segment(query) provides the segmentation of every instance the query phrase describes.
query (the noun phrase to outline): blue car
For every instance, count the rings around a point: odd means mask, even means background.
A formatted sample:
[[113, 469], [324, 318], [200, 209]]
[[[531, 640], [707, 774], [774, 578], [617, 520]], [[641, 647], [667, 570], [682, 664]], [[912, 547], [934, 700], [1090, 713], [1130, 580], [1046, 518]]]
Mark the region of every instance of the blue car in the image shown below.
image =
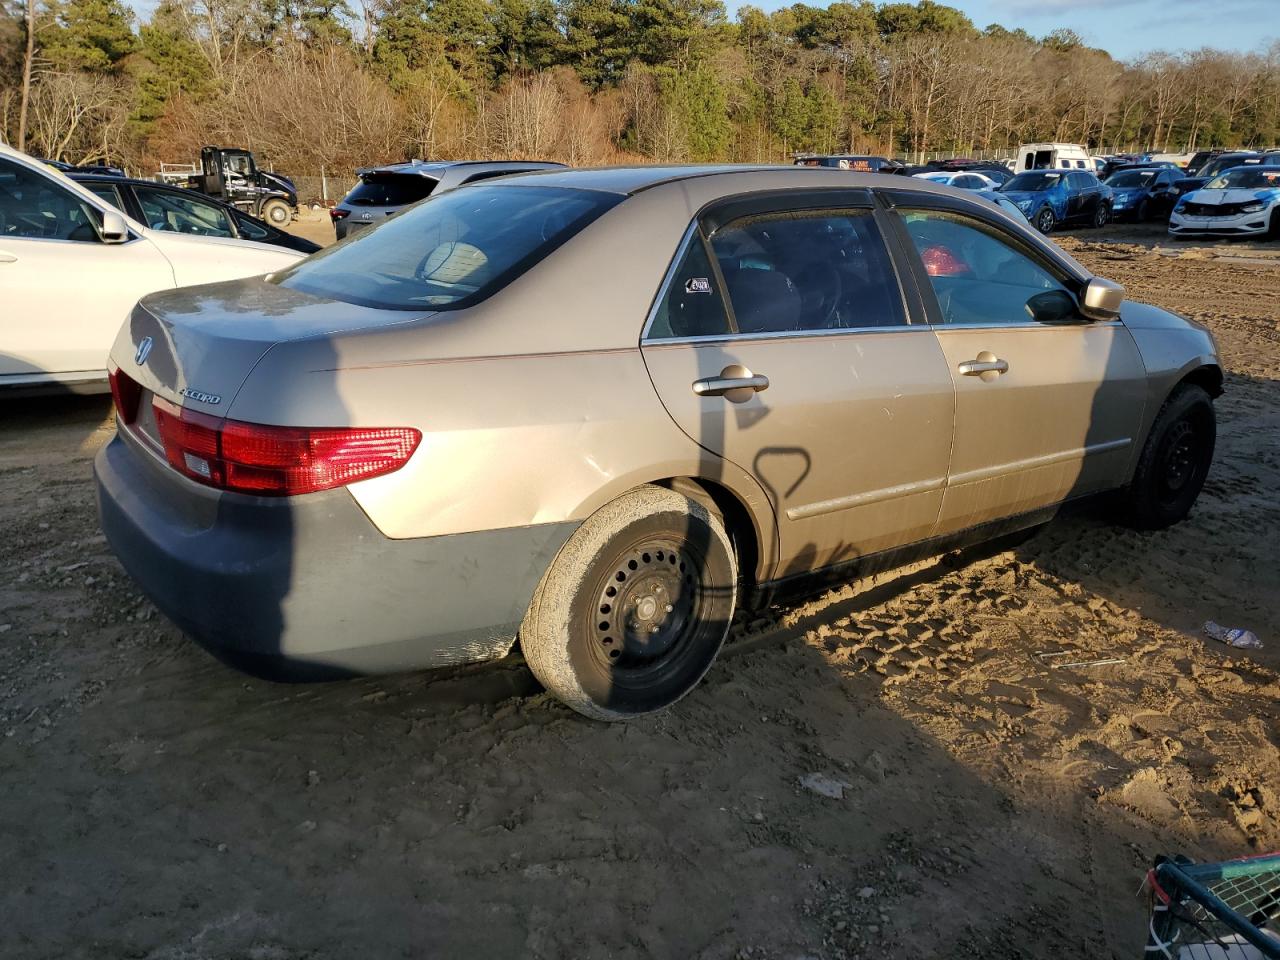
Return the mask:
[[1015, 203], [1022, 214], [1042, 233], [1047, 234], [1060, 226], [1072, 224], [1090, 225], [1096, 228], [1104, 226], [1111, 217], [1112, 191], [1091, 173], [1083, 170], [1035, 170], [1019, 174], [999, 188], [999, 192]]
[[1153, 219], [1167, 219], [1177, 197], [1174, 185], [1181, 175], [1179, 169], [1161, 166], [1122, 169], [1106, 178], [1105, 184], [1113, 192], [1112, 213], [1115, 220], [1128, 219], [1142, 221]]

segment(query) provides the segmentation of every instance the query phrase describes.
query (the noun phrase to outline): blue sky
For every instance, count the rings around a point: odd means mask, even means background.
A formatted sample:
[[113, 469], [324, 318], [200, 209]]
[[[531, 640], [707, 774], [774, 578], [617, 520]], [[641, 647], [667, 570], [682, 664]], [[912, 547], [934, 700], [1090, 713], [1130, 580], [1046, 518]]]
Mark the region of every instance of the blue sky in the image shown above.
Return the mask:
[[[965, 12], [980, 29], [995, 21], [1009, 28], [1021, 27], [1039, 37], [1058, 27], [1069, 27], [1081, 35], [1089, 45], [1104, 48], [1120, 59], [1129, 59], [1155, 49], [1173, 51], [1207, 46], [1242, 51], [1261, 49], [1269, 40], [1280, 38], [1280, 0], [939, 0]], [[788, 5], [791, 0], [756, 0], [767, 11]], [[739, 4], [728, 0], [731, 13]], [[807, 0], [823, 6], [825, 0]]]

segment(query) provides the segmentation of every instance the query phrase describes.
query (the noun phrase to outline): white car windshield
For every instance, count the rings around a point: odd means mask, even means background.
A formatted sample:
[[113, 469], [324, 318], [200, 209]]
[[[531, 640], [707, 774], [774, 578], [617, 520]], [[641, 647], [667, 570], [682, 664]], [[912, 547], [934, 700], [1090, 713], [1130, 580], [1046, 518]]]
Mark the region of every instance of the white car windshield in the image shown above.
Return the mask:
[[1273, 170], [1251, 167], [1230, 170], [1213, 179], [1206, 185], [1205, 189], [1257, 189], [1280, 188], [1280, 167]]

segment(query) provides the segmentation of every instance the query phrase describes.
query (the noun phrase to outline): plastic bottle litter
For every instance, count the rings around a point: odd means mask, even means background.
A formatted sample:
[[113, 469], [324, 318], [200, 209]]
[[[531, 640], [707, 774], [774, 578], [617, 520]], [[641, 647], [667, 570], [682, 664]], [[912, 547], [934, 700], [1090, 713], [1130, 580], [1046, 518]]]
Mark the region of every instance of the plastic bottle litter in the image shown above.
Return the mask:
[[1212, 621], [1207, 621], [1203, 628], [1206, 635], [1227, 645], [1238, 648], [1261, 649], [1263, 645], [1260, 639], [1251, 631], [1241, 628], [1227, 628], [1219, 625]]

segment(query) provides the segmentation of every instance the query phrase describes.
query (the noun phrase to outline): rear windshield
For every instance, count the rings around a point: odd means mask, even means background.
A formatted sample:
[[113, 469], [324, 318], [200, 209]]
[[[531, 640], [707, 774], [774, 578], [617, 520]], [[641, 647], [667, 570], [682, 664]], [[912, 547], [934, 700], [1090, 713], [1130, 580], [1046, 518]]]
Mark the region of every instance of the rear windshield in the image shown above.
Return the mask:
[[1024, 191], [1033, 192], [1045, 190], [1057, 186], [1063, 174], [1052, 172], [1028, 172], [1017, 175], [1005, 183], [1001, 189], [1005, 191]]
[[438, 183], [436, 179], [415, 174], [371, 173], [362, 176], [360, 182], [345, 198], [346, 203], [361, 206], [400, 206], [410, 204], [426, 198]]
[[506, 285], [621, 200], [621, 196], [604, 192], [552, 187], [480, 186], [448, 191], [275, 274], [275, 283], [317, 296], [382, 309], [441, 310], [468, 307]]
[[1112, 175], [1106, 182], [1109, 186], [1117, 188], [1129, 188], [1146, 186], [1157, 173], [1153, 170], [1145, 170], [1141, 171], [1126, 171]]

